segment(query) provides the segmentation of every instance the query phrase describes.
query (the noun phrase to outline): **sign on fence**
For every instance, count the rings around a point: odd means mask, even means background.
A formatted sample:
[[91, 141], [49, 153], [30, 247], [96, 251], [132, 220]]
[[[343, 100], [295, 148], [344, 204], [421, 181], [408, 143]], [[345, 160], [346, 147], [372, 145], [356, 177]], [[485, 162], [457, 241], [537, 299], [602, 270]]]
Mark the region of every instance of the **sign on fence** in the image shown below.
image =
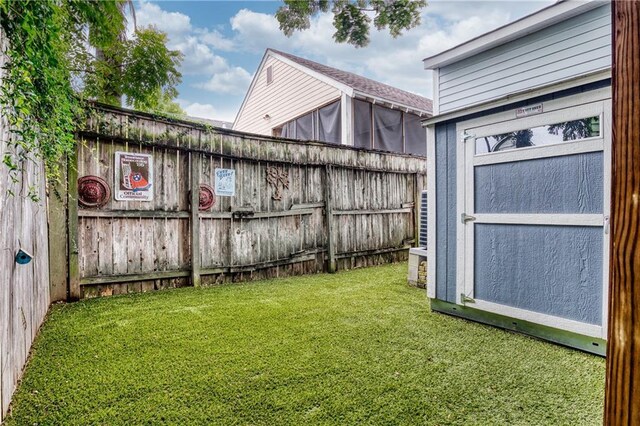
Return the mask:
[[116, 170], [115, 177], [115, 199], [119, 201], [133, 200], [140, 201], [151, 201], [153, 198], [153, 192], [152, 188], [153, 182], [153, 159], [151, 155], [143, 154], [136, 154], [125, 152], [115, 152], [115, 159]]
[[215, 194], [218, 196], [235, 196], [235, 169], [223, 169], [215, 168]]

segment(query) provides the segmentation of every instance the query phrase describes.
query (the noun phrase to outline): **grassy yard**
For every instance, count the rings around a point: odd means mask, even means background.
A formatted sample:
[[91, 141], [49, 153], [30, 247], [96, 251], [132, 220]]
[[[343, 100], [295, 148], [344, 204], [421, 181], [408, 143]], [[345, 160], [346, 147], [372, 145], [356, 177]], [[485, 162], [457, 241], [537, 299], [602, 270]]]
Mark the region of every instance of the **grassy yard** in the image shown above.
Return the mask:
[[466, 321], [431, 313], [424, 291], [405, 285], [406, 263], [328, 275], [319, 275], [202, 289], [185, 289], [93, 300], [54, 307], [34, 347], [33, 354], [6, 425], [59, 424], [263, 424], [373, 424], [482, 425], [601, 424], [604, 377], [604, 359]]

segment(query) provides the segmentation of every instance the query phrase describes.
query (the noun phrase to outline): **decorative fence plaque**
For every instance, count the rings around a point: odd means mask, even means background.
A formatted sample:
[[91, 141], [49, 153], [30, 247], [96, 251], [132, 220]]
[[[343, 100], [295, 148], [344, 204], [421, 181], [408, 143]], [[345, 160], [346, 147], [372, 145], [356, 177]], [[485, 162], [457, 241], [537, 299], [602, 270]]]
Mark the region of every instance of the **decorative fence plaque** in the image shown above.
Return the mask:
[[200, 184], [199, 191], [199, 211], [205, 211], [211, 208], [215, 203], [215, 196], [213, 188], [206, 184]]
[[223, 169], [215, 168], [215, 194], [218, 196], [235, 196], [235, 169]]
[[142, 201], [151, 201], [153, 198], [153, 192], [152, 188], [153, 182], [153, 159], [151, 155], [130, 153], [126, 152], [115, 152], [115, 159], [116, 170], [115, 177], [115, 199], [119, 201], [131, 200]]
[[275, 192], [272, 196], [272, 200], [282, 200], [282, 193], [284, 190], [289, 188], [289, 184], [288, 171], [281, 168], [273, 167], [266, 167], [266, 180], [269, 185], [274, 188]]
[[111, 199], [111, 191], [109, 186], [105, 180], [100, 177], [91, 175], [87, 175], [78, 179], [78, 198], [79, 204], [85, 207], [96, 208], [102, 207], [104, 205]]

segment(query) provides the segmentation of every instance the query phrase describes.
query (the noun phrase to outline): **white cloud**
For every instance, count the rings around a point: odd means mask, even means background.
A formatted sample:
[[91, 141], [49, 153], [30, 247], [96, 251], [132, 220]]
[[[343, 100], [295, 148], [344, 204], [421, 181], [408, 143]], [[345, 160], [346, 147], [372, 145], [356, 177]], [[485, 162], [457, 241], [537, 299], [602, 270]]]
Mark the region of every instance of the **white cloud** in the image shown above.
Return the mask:
[[188, 115], [192, 117], [202, 118], [225, 121], [234, 122], [238, 105], [226, 105], [221, 108], [214, 107], [212, 104], [192, 102], [184, 99], [178, 99], [177, 102]]
[[181, 68], [182, 74], [191, 75], [201, 75], [219, 72], [223, 72], [229, 69], [229, 65], [227, 61], [224, 57], [215, 54], [213, 50], [208, 46], [200, 41], [196, 36], [189, 35], [173, 42], [171, 48], [179, 50], [184, 54], [184, 58]]
[[233, 40], [227, 38], [221, 33], [217, 30], [211, 30], [197, 29], [195, 33], [196, 33], [201, 41], [206, 44], [217, 50], [226, 51], [232, 51], [237, 48]]
[[167, 12], [162, 9], [156, 4], [141, 0], [136, 10], [136, 21], [139, 26], [147, 26], [151, 25], [168, 34], [170, 38], [174, 38], [175, 36], [187, 33], [192, 30], [192, 28], [189, 16], [178, 12]]
[[274, 16], [245, 9], [241, 9], [237, 14], [232, 17], [230, 21], [232, 30], [236, 33], [236, 37], [241, 43], [244, 49], [255, 51], [263, 51], [268, 44], [271, 47], [282, 47], [286, 45], [288, 39], [279, 29], [279, 25]]
[[192, 76], [191, 80], [197, 76], [205, 80], [192, 85], [215, 93], [226, 94], [242, 94], [246, 91], [251, 79], [250, 73], [240, 67], [231, 65], [226, 58], [216, 53], [219, 51], [224, 52], [233, 50], [235, 46], [234, 40], [227, 38], [216, 28], [197, 28], [192, 25], [189, 16], [181, 13], [165, 11], [157, 4], [142, 0], [136, 11], [138, 25], [143, 26], [152, 25], [162, 31], [166, 32], [169, 38], [168, 47], [183, 53], [184, 57], [180, 70], [186, 76]]
[[205, 83], [196, 86], [215, 93], [241, 95], [245, 93], [251, 81], [252, 77], [247, 71], [240, 67], [233, 67], [223, 71], [214, 73], [212, 77]]

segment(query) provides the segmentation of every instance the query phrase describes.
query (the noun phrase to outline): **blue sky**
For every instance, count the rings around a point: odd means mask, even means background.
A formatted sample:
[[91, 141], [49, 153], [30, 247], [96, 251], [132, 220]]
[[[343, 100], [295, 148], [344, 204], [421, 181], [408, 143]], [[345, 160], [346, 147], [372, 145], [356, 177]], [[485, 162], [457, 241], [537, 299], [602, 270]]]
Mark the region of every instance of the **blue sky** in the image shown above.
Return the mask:
[[422, 16], [422, 25], [393, 40], [387, 32], [372, 30], [372, 42], [364, 49], [333, 42], [332, 14], [323, 14], [313, 19], [310, 30], [297, 33], [288, 39], [279, 31], [278, 24], [273, 15], [282, 2], [276, 1], [158, 1], [142, 0], [135, 3], [138, 26], [153, 25], [168, 34], [170, 48], [182, 51], [185, 56], [181, 69], [183, 76], [178, 102], [191, 116], [233, 121], [266, 48], [271, 47], [362, 75], [427, 97], [431, 97], [431, 74], [422, 69], [421, 60], [553, 3], [549, 0], [527, 1], [430, 1]]

